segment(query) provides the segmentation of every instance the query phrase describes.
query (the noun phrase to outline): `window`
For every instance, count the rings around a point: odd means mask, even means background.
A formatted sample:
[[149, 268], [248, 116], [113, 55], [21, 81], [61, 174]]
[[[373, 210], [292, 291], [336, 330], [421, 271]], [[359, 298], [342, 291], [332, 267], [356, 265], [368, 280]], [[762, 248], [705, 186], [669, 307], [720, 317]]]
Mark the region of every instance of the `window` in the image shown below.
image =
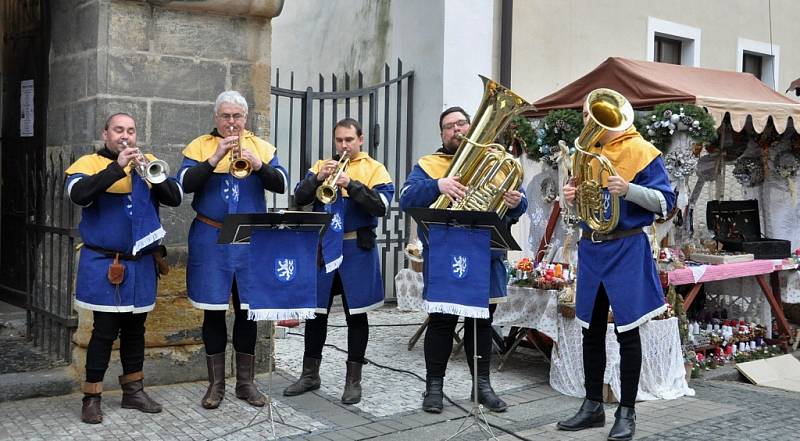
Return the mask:
[[745, 52], [743, 53], [742, 68], [742, 72], [751, 73], [757, 78], [761, 80], [762, 78], [762, 56]]
[[780, 46], [767, 42], [763, 42], [740, 38], [739, 37], [737, 45], [737, 71], [750, 73], [758, 78], [768, 86], [774, 89], [778, 86], [778, 79], [780, 52]]
[[701, 37], [701, 29], [652, 17], [648, 17], [647, 34], [647, 60], [652, 61], [699, 67], [699, 60]]
[[654, 37], [655, 41], [655, 52], [653, 61], [681, 65], [681, 59], [682, 41], [658, 35]]

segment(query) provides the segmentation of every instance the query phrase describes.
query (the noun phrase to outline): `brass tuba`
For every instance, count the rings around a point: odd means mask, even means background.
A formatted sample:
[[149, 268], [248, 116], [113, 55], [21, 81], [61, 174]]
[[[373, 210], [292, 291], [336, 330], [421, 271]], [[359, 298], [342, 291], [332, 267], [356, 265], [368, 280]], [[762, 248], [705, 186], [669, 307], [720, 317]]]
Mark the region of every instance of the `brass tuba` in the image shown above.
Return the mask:
[[576, 203], [578, 216], [594, 231], [601, 233], [609, 233], [615, 229], [619, 220], [619, 196], [610, 195], [610, 217], [606, 217], [606, 208], [602, 185], [602, 173], [607, 176], [616, 175], [616, 171], [610, 161], [600, 154], [595, 154], [588, 151], [609, 131], [625, 131], [632, 125], [634, 116], [632, 106], [624, 96], [614, 90], [601, 88], [591, 91], [586, 99], [589, 115], [587, 123], [574, 144], [576, 149], [573, 159], [573, 182], [577, 190]]
[[241, 137], [241, 133], [237, 133], [236, 126], [230, 126], [229, 131], [230, 135], [237, 134], [239, 137], [230, 151], [230, 159], [229, 172], [234, 178], [243, 179], [250, 175], [252, 171], [252, 166], [249, 160], [242, 156]]
[[324, 204], [332, 204], [337, 198], [337, 193], [336, 182], [343, 171], [349, 162], [349, 154], [345, 151], [341, 156], [334, 171], [333, 171], [317, 189], [315, 194], [317, 199]]
[[440, 195], [429, 208], [476, 211], [495, 211], [501, 218], [505, 213], [507, 208], [503, 200], [503, 193], [518, 188], [522, 181], [523, 175], [522, 167], [514, 157], [506, 152], [506, 147], [493, 142], [503, 131], [513, 117], [534, 107], [509, 89], [490, 79], [480, 75], [484, 85], [484, 93], [469, 130], [462, 140], [444, 177], [460, 176], [460, 182], [468, 188], [465, 197], [453, 203], [446, 195]]

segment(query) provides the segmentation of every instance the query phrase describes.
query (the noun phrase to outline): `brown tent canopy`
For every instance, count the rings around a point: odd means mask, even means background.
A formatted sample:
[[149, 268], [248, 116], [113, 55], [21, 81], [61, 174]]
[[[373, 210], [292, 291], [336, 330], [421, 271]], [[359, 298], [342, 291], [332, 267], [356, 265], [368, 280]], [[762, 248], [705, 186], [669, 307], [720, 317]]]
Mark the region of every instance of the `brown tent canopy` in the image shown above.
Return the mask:
[[752, 119], [753, 128], [759, 133], [763, 131], [771, 116], [777, 132], [784, 133], [790, 118], [800, 123], [800, 104], [774, 91], [751, 74], [611, 57], [589, 73], [551, 94], [534, 103], [538, 111], [530, 112], [528, 116], [541, 116], [551, 110], [572, 108], [581, 109], [586, 96], [591, 90], [602, 87], [614, 89], [628, 98], [634, 108], [650, 108], [659, 103], [672, 102], [686, 102], [705, 108], [719, 127], [727, 112], [734, 131], [740, 131], [744, 126], [749, 115]]

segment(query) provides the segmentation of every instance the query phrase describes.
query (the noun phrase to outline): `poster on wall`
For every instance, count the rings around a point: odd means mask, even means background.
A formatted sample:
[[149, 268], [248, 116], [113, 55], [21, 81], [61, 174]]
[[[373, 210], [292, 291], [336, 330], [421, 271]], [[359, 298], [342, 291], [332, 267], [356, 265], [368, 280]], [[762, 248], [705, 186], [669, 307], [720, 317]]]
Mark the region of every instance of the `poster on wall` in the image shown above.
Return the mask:
[[29, 80], [24, 80], [21, 82], [20, 95], [20, 137], [34, 137], [34, 79]]

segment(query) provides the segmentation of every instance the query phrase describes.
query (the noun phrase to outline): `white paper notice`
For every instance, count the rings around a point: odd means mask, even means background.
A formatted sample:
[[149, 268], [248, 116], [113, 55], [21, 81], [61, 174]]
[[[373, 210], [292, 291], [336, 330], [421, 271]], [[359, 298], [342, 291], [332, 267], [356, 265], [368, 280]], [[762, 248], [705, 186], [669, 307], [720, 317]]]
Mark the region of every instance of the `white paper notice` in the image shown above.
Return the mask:
[[34, 79], [30, 80], [25, 80], [21, 82], [20, 103], [20, 137], [34, 137]]

